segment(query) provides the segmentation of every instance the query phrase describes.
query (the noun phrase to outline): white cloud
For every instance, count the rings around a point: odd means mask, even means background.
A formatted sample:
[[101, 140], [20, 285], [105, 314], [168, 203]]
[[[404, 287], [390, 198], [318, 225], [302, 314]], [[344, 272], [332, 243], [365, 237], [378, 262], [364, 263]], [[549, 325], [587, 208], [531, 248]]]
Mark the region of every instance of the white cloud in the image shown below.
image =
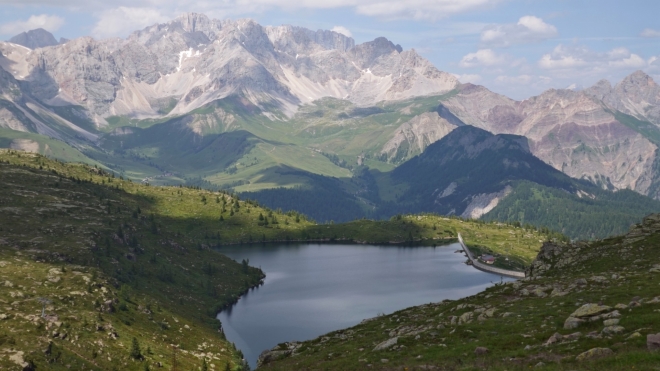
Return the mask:
[[497, 54], [491, 49], [481, 49], [476, 52], [467, 54], [463, 57], [459, 63], [459, 66], [463, 68], [470, 68], [484, 66], [488, 67], [491, 66], [501, 65], [507, 62], [508, 58], [506, 56]]
[[[410, 0], [406, 1], [396, 0], [300, 0], [296, 1], [286, 0], [222, 0], [218, 1], [198, 0], [116, 0], [112, 1], [92, 0], [21, 0], [22, 4], [41, 6], [55, 6], [84, 11], [100, 12], [121, 6], [137, 8], [156, 7], [164, 12], [198, 11], [207, 13], [234, 14], [245, 14], [255, 11], [262, 11], [274, 8], [289, 9], [312, 9], [353, 8], [357, 13], [369, 16], [391, 19], [403, 19], [432, 20], [441, 19], [451, 15], [476, 10], [482, 10], [508, 0]], [[15, 0], [0, 0], [0, 3], [8, 3], [15, 4]]]
[[604, 53], [595, 52], [584, 46], [565, 46], [560, 44], [550, 53], [544, 54], [538, 62], [538, 66], [544, 69], [551, 70], [565, 70], [582, 71], [591, 73], [608, 71], [612, 69], [640, 69], [648, 66], [652, 61], [647, 61], [638, 55], [631, 52], [626, 48], [622, 47], [616, 48]]
[[147, 8], [119, 7], [114, 9], [104, 11], [99, 15], [99, 19], [92, 32], [95, 37], [101, 37], [124, 36], [133, 31], [147, 27], [156, 23], [162, 23], [171, 19], [171, 17], [164, 15], [156, 9]]
[[516, 24], [512, 24], [490, 25], [484, 28], [481, 34], [481, 40], [482, 44], [495, 47], [506, 47], [517, 44], [523, 44], [543, 41], [558, 35], [556, 27], [545, 22], [540, 18], [533, 16], [525, 16], [520, 18]]
[[59, 16], [53, 15], [42, 14], [40, 15], [33, 15], [24, 21], [21, 20], [7, 23], [0, 25], [0, 34], [7, 35], [13, 35], [38, 28], [42, 28], [48, 31], [53, 32], [57, 31], [65, 22], [65, 20]]
[[528, 85], [533, 84], [538, 86], [541, 85], [547, 85], [551, 83], [552, 79], [546, 76], [537, 75], [521, 74], [523, 75], [511, 76], [505, 75], [501, 75], [495, 78], [495, 82], [499, 84], [514, 85]]
[[410, 0], [406, 1], [394, 0], [367, 1], [353, 0], [348, 0], [354, 3], [353, 5], [359, 14], [391, 19], [401, 19], [434, 20], [444, 18], [450, 15], [483, 8], [503, 1], [501, 0]]
[[660, 37], [660, 31], [649, 28], [645, 28], [640, 34], [640, 36], [650, 38], [656, 38]]
[[460, 75], [458, 74], [454, 74], [455, 77], [462, 83], [471, 83], [475, 84], [481, 81], [482, 79], [481, 75], [475, 74], [464, 74]]
[[340, 34], [344, 35], [348, 37], [352, 37], [352, 34], [350, 30], [345, 27], [341, 26], [335, 26], [330, 30]]

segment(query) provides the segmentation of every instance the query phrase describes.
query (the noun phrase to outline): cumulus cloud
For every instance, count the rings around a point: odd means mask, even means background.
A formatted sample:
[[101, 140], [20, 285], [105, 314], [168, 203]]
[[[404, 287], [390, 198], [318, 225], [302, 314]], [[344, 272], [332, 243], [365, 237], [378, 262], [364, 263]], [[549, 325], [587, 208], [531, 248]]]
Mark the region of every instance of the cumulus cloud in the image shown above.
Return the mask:
[[42, 15], [32, 15], [26, 20], [20, 20], [0, 25], [0, 34], [7, 35], [13, 35], [38, 28], [42, 28], [48, 31], [53, 32], [57, 31], [65, 22], [64, 18], [54, 15], [40, 14]]
[[450, 15], [483, 8], [501, 2], [501, 0], [410, 0], [406, 1], [394, 0], [381, 0], [369, 1], [351, 0], [359, 14], [384, 18], [399, 19], [433, 20], [443, 18]]
[[612, 69], [639, 69], [648, 66], [650, 61], [647, 61], [638, 55], [631, 52], [626, 48], [623, 47], [615, 48], [607, 52], [601, 53], [593, 51], [586, 47], [577, 45], [573, 46], [565, 46], [560, 44], [550, 53], [544, 54], [538, 62], [538, 66], [544, 69], [551, 70], [587, 70], [591, 72], [597, 72], [606, 71]]
[[482, 44], [493, 47], [506, 47], [517, 44], [535, 43], [558, 36], [558, 32], [555, 26], [546, 23], [540, 18], [533, 16], [525, 16], [520, 18], [516, 24], [512, 24], [490, 25], [484, 28], [481, 34], [481, 40]]
[[501, 65], [507, 62], [508, 58], [506, 56], [498, 54], [491, 49], [481, 49], [476, 52], [467, 54], [463, 57], [459, 63], [459, 66], [463, 68], [470, 68], [484, 66], [488, 67], [493, 66]]
[[650, 38], [656, 38], [660, 37], [660, 31], [649, 28], [645, 28], [640, 34], [640, 36]]
[[116, 0], [112, 1], [92, 0], [60, 0], [56, 2], [49, 0], [25, 0], [22, 1], [32, 5], [57, 6], [97, 12], [121, 6], [140, 8], [157, 6], [167, 12], [181, 11], [183, 9], [193, 9], [210, 13], [215, 12], [230, 14], [246, 13], [257, 10], [265, 10], [273, 8], [292, 9], [325, 9], [346, 7], [354, 9], [357, 13], [369, 16], [391, 19], [403, 19], [432, 20], [444, 18], [450, 15], [475, 10], [481, 10], [486, 7], [498, 4], [507, 0], [410, 0], [406, 1], [394, 0], [300, 0], [293, 2], [289, 0], [233, 0], [211, 1], [185, 0]]
[[521, 74], [521, 75], [512, 76], [504, 75], [497, 76], [494, 81], [500, 84], [515, 85], [527, 85], [531, 84], [540, 85], [548, 85], [553, 81], [550, 77], [538, 75]]
[[345, 27], [341, 26], [335, 26], [330, 30], [340, 34], [344, 35], [348, 37], [352, 37], [352, 34], [350, 30]]
[[480, 75], [476, 74], [464, 74], [460, 75], [458, 74], [454, 74], [455, 77], [462, 83], [472, 83], [474, 84], [479, 82], [483, 79]]
[[101, 37], [124, 36], [133, 31], [147, 27], [156, 23], [162, 23], [171, 19], [171, 17], [164, 15], [157, 10], [149, 8], [118, 7], [114, 9], [106, 10], [99, 15], [99, 19], [92, 32], [95, 37]]

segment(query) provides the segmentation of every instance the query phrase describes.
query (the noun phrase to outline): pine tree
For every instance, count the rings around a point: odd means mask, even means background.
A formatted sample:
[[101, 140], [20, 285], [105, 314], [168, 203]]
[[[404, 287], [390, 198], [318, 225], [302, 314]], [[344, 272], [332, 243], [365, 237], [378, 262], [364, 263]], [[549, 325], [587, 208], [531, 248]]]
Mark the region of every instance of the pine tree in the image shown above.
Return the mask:
[[201, 367], [201, 371], [208, 371], [208, 368], [205, 358], [203, 358], [202, 366]]
[[133, 337], [132, 342], [130, 357], [134, 359], [141, 359], [143, 358], [138, 341], [135, 337]]

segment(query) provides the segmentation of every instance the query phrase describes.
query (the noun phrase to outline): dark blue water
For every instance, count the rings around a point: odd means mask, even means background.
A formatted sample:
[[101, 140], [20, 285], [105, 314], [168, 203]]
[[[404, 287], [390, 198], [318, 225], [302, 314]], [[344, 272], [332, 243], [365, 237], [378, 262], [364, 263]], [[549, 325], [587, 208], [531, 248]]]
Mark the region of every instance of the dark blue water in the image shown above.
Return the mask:
[[363, 245], [284, 244], [268, 246], [244, 246], [221, 248], [220, 252], [238, 261], [249, 259], [250, 265], [260, 267], [266, 274], [265, 284], [251, 291], [230, 309], [218, 314], [228, 339], [241, 349], [253, 369], [260, 353], [282, 342], [296, 340], [309, 340], [331, 331], [356, 325], [364, 319], [374, 317], [381, 313], [389, 313], [412, 306], [472, 295], [501, 280], [499, 276], [479, 271], [462, 263], [467, 259], [463, 255], [453, 252], [461, 248], [458, 244], [441, 247], [400, 247]]

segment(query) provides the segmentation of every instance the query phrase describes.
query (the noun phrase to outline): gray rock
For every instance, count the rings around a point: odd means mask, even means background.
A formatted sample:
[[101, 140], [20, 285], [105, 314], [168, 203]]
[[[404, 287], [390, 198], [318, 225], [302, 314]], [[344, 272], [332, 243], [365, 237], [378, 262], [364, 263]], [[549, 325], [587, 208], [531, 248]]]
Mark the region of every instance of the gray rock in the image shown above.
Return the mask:
[[393, 337], [377, 345], [373, 350], [374, 351], [378, 351], [387, 349], [397, 344], [398, 340], [398, 337]]
[[572, 313], [569, 317], [580, 318], [591, 317], [605, 312], [611, 309], [609, 306], [602, 305], [591, 303], [582, 306]]
[[257, 363], [261, 366], [269, 363], [273, 361], [287, 357], [291, 354], [291, 350], [266, 350], [259, 355]]
[[656, 351], [660, 350], [660, 333], [656, 334], [648, 334], [647, 337], [647, 347], [649, 351]]
[[572, 317], [568, 317], [565, 321], [564, 325], [564, 329], [574, 329], [580, 326], [580, 324], [584, 322], [584, 320], [577, 318]]
[[601, 358], [609, 356], [613, 354], [612, 350], [608, 348], [593, 348], [589, 350], [580, 354], [575, 359], [579, 362], [594, 359]]
[[482, 355], [484, 355], [488, 353], [489, 351], [489, 349], [485, 347], [476, 347], [476, 348], [474, 352], [477, 356]]
[[614, 318], [616, 319], [608, 319], [604, 321], [603, 322], [604, 326], [611, 326], [618, 325], [620, 321], [621, 320]]
[[614, 334], [618, 334], [626, 330], [625, 329], [625, 328], [621, 326], [617, 325], [612, 325], [614, 326], [608, 326], [606, 327], [601, 331], [605, 334], [610, 335]]
[[40, 28], [24, 32], [13, 37], [8, 42], [21, 45], [31, 49], [41, 48], [44, 47], [57, 45], [58, 43], [52, 34], [42, 28]]

